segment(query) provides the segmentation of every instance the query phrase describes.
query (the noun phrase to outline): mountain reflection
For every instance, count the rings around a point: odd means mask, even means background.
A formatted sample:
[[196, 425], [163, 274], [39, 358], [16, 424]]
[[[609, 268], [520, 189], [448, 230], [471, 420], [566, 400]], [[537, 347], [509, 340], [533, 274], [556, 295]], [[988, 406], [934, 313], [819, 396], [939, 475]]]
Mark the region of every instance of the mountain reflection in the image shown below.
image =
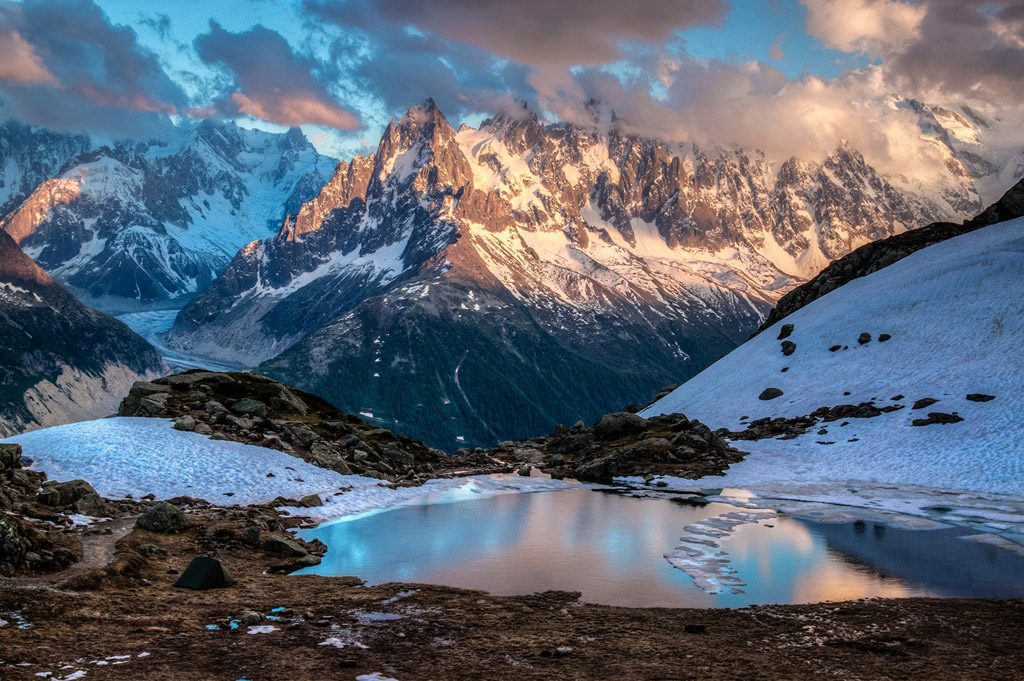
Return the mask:
[[[695, 586], [691, 577], [670, 565], [662, 556], [679, 544], [686, 526], [737, 509], [721, 503], [700, 508], [675, 504], [665, 499], [640, 499], [582, 489], [530, 494], [511, 494], [447, 503], [444, 497], [302, 531], [303, 539], [319, 538], [330, 548], [322, 564], [302, 572], [325, 575], [357, 575], [371, 584], [398, 581], [439, 584], [480, 589], [504, 595], [552, 590], [581, 591], [583, 601], [615, 605], [651, 607], [739, 607], [756, 603], [779, 603], [922, 595], [974, 595], [972, 584], [984, 583], [997, 595], [1018, 585], [1024, 559], [1004, 550], [959, 539], [956, 533], [939, 530], [869, 530], [851, 523], [827, 524], [776, 517], [769, 523], [741, 525], [719, 545], [744, 583], [742, 593], [709, 595]], [[934, 556], [999, 551], [998, 560], [947, 562], [935, 568]]]

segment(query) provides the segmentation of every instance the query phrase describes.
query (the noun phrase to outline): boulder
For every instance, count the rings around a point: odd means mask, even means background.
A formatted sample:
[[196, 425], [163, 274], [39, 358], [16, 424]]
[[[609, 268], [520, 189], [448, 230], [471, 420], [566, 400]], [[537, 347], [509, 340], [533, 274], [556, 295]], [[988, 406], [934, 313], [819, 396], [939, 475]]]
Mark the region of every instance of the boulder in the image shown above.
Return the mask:
[[222, 373], [205, 371], [191, 371], [161, 378], [155, 381], [180, 391], [195, 389], [201, 384], [213, 385], [223, 383], [233, 383], [234, 379], [227, 375]]
[[151, 531], [163, 533], [175, 533], [188, 528], [190, 524], [184, 512], [176, 506], [166, 501], [162, 501], [143, 513], [136, 522], [136, 527]]
[[255, 547], [260, 544], [261, 532], [260, 527], [253, 525], [243, 529], [240, 535], [240, 540], [245, 546]]
[[788, 356], [792, 355], [795, 351], [797, 346], [793, 341], [786, 340], [781, 343], [781, 351], [784, 356]]
[[293, 413], [304, 415], [308, 413], [309, 407], [299, 398], [286, 387], [282, 385], [277, 395], [269, 399], [270, 407], [278, 412]]
[[871, 335], [865, 332], [859, 335], [858, 339], [858, 343], [862, 345], [869, 343], [872, 339]]
[[938, 399], [927, 397], [929, 398], [923, 398], [918, 400], [912, 405], [911, 409], [916, 410], [928, 407], [938, 402]]
[[145, 381], [137, 381], [133, 385], [128, 394], [119, 405], [118, 416], [135, 416], [139, 413], [141, 401], [146, 398], [161, 394], [169, 394], [172, 390], [169, 386]]
[[74, 480], [60, 483], [47, 482], [36, 498], [42, 504], [55, 507], [62, 507], [72, 504], [88, 494], [99, 496], [89, 483], [83, 480]]
[[298, 504], [300, 507], [307, 508], [319, 507], [323, 505], [323, 499], [317, 494], [311, 494], [305, 496], [300, 499]]
[[599, 440], [610, 440], [640, 432], [646, 429], [648, 423], [643, 417], [627, 412], [619, 412], [604, 415], [593, 427], [593, 433]]
[[212, 427], [208, 423], [198, 422], [195, 426], [194, 430], [197, 434], [209, 436], [213, 433]]
[[308, 551], [295, 541], [282, 535], [272, 535], [264, 541], [262, 546], [265, 551], [280, 554], [291, 557], [308, 555]]
[[530, 477], [531, 473], [531, 466], [528, 464], [522, 464], [518, 470], [518, 475], [524, 477]]
[[764, 390], [759, 396], [758, 400], [766, 401], [774, 399], [783, 395], [783, 391], [777, 388], [769, 387]]
[[927, 419], [916, 419], [912, 421], [911, 426], [922, 426], [936, 424], [954, 424], [965, 420], [956, 413], [951, 414], [938, 412], [930, 412]]
[[231, 404], [231, 410], [238, 414], [245, 416], [254, 416], [264, 418], [268, 415], [269, 411], [267, 405], [263, 402], [250, 398], [245, 398]]
[[12, 516], [0, 514], [0, 576], [11, 577], [21, 563], [31, 546], [29, 530], [21, 521]]
[[196, 420], [191, 416], [186, 414], [174, 420], [173, 428], [176, 430], [191, 432], [196, 430]]
[[72, 503], [71, 507], [74, 512], [82, 515], [94, 517], [102, 517], [107, 515], [107, 505], [105, 500], [96, 493], [87, 493]]
[[776, 340], [783, 340], [789, 337], [794, 329], [794, 324], [786, 323], [780, 328], [780, 332]]
[[21, 445], [12, 443], [0, 443], [0, 470], [10, 470], [20, 468], [21, 464], [22, 449]]
[[987, 402], [995, 399], [995, 396], [985, 394], [977, 393], [974, 393], [966, 395], [966, 400], [974, 402]]

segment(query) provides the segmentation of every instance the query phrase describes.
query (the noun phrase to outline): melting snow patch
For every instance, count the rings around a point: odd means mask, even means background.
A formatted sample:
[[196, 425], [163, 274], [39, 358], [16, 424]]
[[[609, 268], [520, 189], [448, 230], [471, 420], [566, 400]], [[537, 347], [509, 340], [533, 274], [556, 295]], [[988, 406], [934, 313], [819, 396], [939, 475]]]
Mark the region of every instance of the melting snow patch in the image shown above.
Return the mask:
[[729, 537], [739, 526], [776, 518], [777, 514], [769, 509], [732, 512], [702, 520], [685, 528], [686, 535], [679, 538], [683, 543], [665, 556], [669, 563], [692, 577], [696, 585], [708, 593], [715, 594], [728, 587], [735, 593], [745, 584], [729, 566], [728, 553], [720, 548], [719, 540]]
[[379, 672], [375, 672], [371, 674], [361, 675], [356, 677], [356, 681], [396, 681], [398, 680], [393, 678], [384, 676]]
[[271, 625], [256, 625], [249, 627], [247, 633], [250, 634], [266, 634], [274, 632], [279, 630], [279, 628], [275, 626]]

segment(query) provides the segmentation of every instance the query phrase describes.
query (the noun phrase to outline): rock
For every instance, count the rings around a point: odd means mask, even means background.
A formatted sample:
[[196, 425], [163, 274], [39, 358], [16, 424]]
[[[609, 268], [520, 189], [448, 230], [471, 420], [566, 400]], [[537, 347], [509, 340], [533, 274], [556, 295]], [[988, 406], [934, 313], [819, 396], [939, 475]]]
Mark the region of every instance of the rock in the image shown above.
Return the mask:
[[564, 657], [573, 654], [573, 648], [569, 646], [560, 646], [556, 648], [555, 653], [556, 657]]
[[782, 325], [777, 340], [783, 340], [789, 337], [794, 329], [794, 325], [789, 323]]
[[197, 434], [209, 436], [213, 433], [212, 427], [208, 423], [199, 422], [195, 424], [194, 430]]
[[256, 425], [253, 419], [242, 417], [237, 417], [230, 414], [225, 417], [225, 423], [238, 429], [244, 431], [250, 430]]
[[155, 382], [167, 385], [177, 390], [182, 391], [196, 389], [200, 384], [213, 385], [225, 383], [234, 383], [234, 379], [227, 375], [222, 373], [199, 370], [191, 370], [186, 372], [165, 377], [156, 380]]
[[245, 416], [254, 416], [263, 418], [268, 415], [268, 408], [266, 404], [260, 401], [250, 398], [245, 398], [231, 404], [231, 410], [238, 414]]
[[47, 482], [36, 498], [41, 504], [57, 507], [67, 506], [77, 501], [88, 494], [96, 495], [96, 492], [89, 483], [83, 480], [74, 480], [62, 483]]
[[686, 633], [691, 634], [706, 634], [706, 625], [702, 624], [686, 624], [685, 629]]
[[161, 393], [141, 398], [135, 416], [145, 416], [150, 417], [163, 415], [166, 411], [166, 402], [170, 395], [166, 393]]
[[176, 430], [190, 432], [195, 431], [197, 423], [195, 419], [190, 415], [186, 414], [174, 420], [173, 428]]
[[20, 468], [21, 464], [22, 450], [21, 445], [12, 443], [0, 443], [0, 470], [10, 470]]
[[221, 432], [215, 432], [210, 435], [210, 439], [213, 440], [226, 441], [230, 439], [227, 435]]
[[601, 440], [610, 440], [632, 434], [638, 433], [646, 429], [647, 425], [646, 419], [628, 412], [618, 412], [603, 415], [593, 427], [593, 435]]
[[789, 356], [793, 354], [796, 349], [796, 345], [793, 341], [786, 340], [781, 343], [781, 351], [784, 356]]
[[586, 426], [582, 420], [579, 420], [570, 428], [570, 432], [577, 432], [581, 431], [586, 430]]
[[889, 334], [884, 333], [879, 335], [878, 340], [880, 342], [885, 342], [891, 338], [891, 334]]
[[14, 517], [0, 514], [0, 575], [8, 577], [13, 576], [14, 572], [22, 562], [31, 545], [29, 530], [21, 521]]
[[276, 411], [288, 413], [297, 413], [303, 415], [307, 414], [309, 410], [308, 406], [299, 398], [286, 387], [281, 385], [278, 395], [270, 398], [270, 407]]
[[225, 406], [216, 400], [209, 400], [204, 405], [204, 410], [211, 418], [211, 422], [216, 423], [222, 422], [229, 413]]
[[936, 412], [930, 412], [927, 419], [916, 419], [912, 421], [911, 426], [922, 426], [936, 424], [954, 424], [965, 420], [956, 413], [951, 414]]
[[299, 506], [305, 508], [319, 507], [323, 505], [323, 501], [318, 494], [312, 494], [302, 497], [299, 501]]
[[136, 527], [155, 532], [166, 533], [173, 533], [181, 531], [189, 527], [190, 523], [182, 510], [176, 506], [166, 501], [162, 501], [143, 513], [136, 522]]
[[551, 457], [550, 465], [555, 466], [562, 466], [564, 463], [564, 457], [560, 454], [556, 454]]
[[554, 433], [555, 436], [561, 436], [567, 434], [569, 430], [564, 424], [559, 423], [556, 426]]
[[71, 507], [74, 512], [82, 515], [94, 517], [102, 517], [107, 515], [107, 506], [105, 500], [94, 492], [85, 494], [76, 501], [72, 503]]
[[830, 353], [831, 352], [835, 352], [840, 350], [841, 349], [841, 345], [834, 345], [829, 348]]
[[764, 390], [759, 396], [760, 400], [766, 401], [774, 399], [783, 395], [783, 391], [777, 388], [769, 387]]
[[925, 408], [934, 404], [940, 400], [928, 397], [930, 398], [923, 398], [918, 400], [910, 407], [914, 410]]
[[862, 345], [869, 343], [872, 339], [871, 335], [865, 332], [859, 335], [858, 339], [858, 343]]
[[249, 526], [243, 529], [240, 535], [240, 540], [245, 546], [255, 547], [260, 544], [261, 529], [257, 526], [253, 525], [254, 526]]
[[281, 535], [272, 535], [264, 541], [262, 546], [264, 550], [273, 553], [281, 554], [287, 556], [304, 556], [308, 554], [307, 550], [293, 540]]
[[966, 400], [974, 402], [987, 402], [995, 399], [995, 396], [985, 394], [977, 393], [974, 393], [966, 395]]
[[240, 618], [240, 622], [246, 626], [255, 626], [260, 624], [263, 620], [263, 616], [259, 613], [255, 611], [246, 611]]
[[531, 471], [531, 466], [528, 464], [522, 464], [518, 470], [518, 475], [524, 477], [530, 477]]
[[145, 381], [137, 381], [133, 385], [128, 394], [119, 405], [118, 416], [135, 416], [139, 413], [141, 401], [145, 398], [160, 394], [169, 394], [173, 390], [169, 386]]

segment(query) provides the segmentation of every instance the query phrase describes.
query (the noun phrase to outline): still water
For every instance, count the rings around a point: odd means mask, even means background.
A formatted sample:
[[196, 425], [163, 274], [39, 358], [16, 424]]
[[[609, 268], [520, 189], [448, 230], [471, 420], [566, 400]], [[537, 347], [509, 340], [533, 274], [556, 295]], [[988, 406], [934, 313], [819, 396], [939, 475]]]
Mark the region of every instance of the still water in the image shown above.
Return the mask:
[[502, 596], [552, 590], [579, 591], [584, 602], [640, 607], [738, 607], [758, 603], [801, 603], [869, 597], [940, 596], [1024, 597], [1024, 557], [1008, 550], [959, 538], [971, 532], [962, 528], [908, 530], [869, 522], [824, 523], [779, 516], [757, 523], [742, 524], [717, 543], [743, 584], [738, 593], [709, 594], [697, 587], [690, 576], [669, 564], [663, 555], [678, 546], [685, 527], [738, 510], [733, 506], [712, 503], [700, 508], [676, 503], [667, 498], [645, 499], [582, 489], [528, 494], [511, 494], [449, 503], [445, 497], [427, 498], [419, 503], [325, 524], [299, 533], [305, 539], [319, 538], [330, 548], [322, 564], [301, 572], [325, 575], [356, 575], [371, 584], [400, 581], [483, 589]]

